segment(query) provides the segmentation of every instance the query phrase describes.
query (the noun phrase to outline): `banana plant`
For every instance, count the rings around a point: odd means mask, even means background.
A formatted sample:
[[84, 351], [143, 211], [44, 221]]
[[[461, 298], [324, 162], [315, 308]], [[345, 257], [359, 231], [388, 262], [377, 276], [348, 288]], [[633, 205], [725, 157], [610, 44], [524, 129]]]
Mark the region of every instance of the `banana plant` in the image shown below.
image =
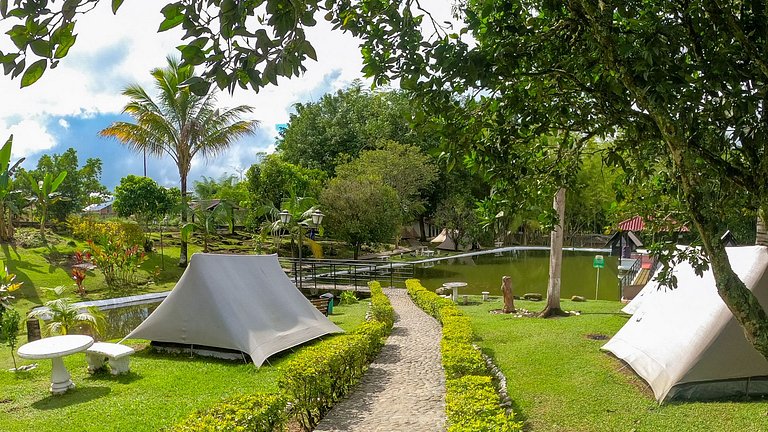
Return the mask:
[[32, 188], [34, 195], [32, 199], [40, 214], [40, 230], [41, 234], [45, 239], [45, 234], [44, 230], [49, 206], [62, 199], [62, 196], [56, 192], [59, 187], [67, 175], [67, 171], [63, 171], [54, 178], [52, 173], [45, 173], [43, 180], [37, 180], [30, 174], [26, 172], [26, 177]]
[[12, 218], [14, 211], [17, 211], [11, 198], [14, 191], [12, 179], [13, 174], [24, 159], [23, 157], [11, 165], [11, 159], [13, 136], [12, 134], [0, 150], [0, 241], [7, 242], [13, 239], [13, 231]]

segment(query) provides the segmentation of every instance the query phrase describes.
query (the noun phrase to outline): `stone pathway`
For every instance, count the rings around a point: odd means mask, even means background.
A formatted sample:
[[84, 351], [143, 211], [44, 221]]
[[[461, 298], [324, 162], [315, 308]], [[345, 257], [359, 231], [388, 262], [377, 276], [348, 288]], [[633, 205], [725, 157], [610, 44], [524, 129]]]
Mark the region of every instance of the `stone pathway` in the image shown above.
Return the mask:
[[315, 432], [348, 431], [373, 432], [377, 431], [398, 432], [428, 432], [445, 430], [445, 381], [440, 352], [441, 328], [437, 322], [412, 303], [404, 289], [383, 289], [394, 307], [397, 317], [392, 332], [381, 352], [358, 385], [345, 400], [338, 403], [315, 428]]

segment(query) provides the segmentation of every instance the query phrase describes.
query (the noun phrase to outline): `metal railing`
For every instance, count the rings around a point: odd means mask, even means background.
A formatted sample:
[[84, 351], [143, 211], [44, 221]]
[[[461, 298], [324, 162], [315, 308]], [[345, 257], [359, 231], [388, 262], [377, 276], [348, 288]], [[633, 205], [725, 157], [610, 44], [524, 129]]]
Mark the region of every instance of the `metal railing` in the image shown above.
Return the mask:
[[299, 260], [295, 258], [284, 258], [279, 259], [284, 269], [289, 269], [288, 274], [299, 289], [342, 289], [351, 287], [356, 291], [362, 289], [367, 289], [367, 283], [376, 279], [384, 285], [388, 284], [393, 287], [405, 287], [405, 281], [415, 276], [414, 263], [391, 262], [368, 260], [337, 260], [305, 258], [301, 260], [301, 279], [299, 279]]
[[[621, 277], [621, 285], [626, 286], [631, 285], [635, 277], [641, 268], [642, 264], [642, 259], [635, 259], [634, 262], [629, 269], [625, 271]], [[622, 261], [626, 261], [628, 259], [622, 259]]]

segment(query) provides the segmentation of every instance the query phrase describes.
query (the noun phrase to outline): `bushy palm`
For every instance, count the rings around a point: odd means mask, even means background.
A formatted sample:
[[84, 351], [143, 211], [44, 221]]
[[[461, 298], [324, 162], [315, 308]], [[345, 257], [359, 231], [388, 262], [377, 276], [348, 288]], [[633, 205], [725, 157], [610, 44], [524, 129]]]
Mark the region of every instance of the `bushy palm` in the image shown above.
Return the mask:
[[[187, 178], [193, 158], [199, 154], [205, 157], [213, 157], [226, 149], [237, 139], [255, 132], [259, 122], [252, 120], [240, 120], [241, 115], [252, 112], [252, 107], [243, 105], [234, 108], [221, 110], [215, 107], [216, 97], [213, 91], [204, 96], [194, 95], [184, 83], [194, 77], [194, 68], [190, 66], [180, 67], [177, 60], [169, 57], [167, 68], [158, 68], [151, 71], [158, 94], [155, 100], [139, 85], [131, 85], [122, 92], [132, 100], [124, 107], [124, 112], [133, 117], [136, 123], [116, 122], [99, 133], [103, 136], [112, 137], [138, 152], [145, 152], [158, 157], [168, 154], [178, 166], [182, 198], [182, 206], [186, 208], [187, 198]], [[179, 266], [187, 266], [187, 242], [182, 240]], [[187, 214], [183, 211], [181, 215], [182, 227], [187, 222]]]
[[[75, 306], [69, 298], [59, 298], [46, 302], [43, 307], [35, 309], [28, 314], [29, 318], [41, 319], [48, 323], [44, 326], [48, 335], [66, 335], [74, 328], [82, 325], [88, 327], [97, 334], [103, 333], [106, 326], [106, 321], [102, 312], [96, 307], [90, 307], [82, 309]], [[58, 295], [62, 294], [65, 287], [57, 287], [51, 290]]]

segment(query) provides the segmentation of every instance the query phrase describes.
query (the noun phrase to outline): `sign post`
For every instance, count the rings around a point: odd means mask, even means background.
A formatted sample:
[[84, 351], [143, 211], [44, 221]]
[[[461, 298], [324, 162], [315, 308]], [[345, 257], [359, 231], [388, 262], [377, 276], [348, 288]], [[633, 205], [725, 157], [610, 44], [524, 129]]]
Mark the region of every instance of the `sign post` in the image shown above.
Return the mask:
[[599, 299], [598, 298], [599, 280], [600, 269], [605, 267], [605, 261], [603, 255], [595, 255], [593, 262], [593, 266], [596, 270], [596, 279], [595, 300]]

